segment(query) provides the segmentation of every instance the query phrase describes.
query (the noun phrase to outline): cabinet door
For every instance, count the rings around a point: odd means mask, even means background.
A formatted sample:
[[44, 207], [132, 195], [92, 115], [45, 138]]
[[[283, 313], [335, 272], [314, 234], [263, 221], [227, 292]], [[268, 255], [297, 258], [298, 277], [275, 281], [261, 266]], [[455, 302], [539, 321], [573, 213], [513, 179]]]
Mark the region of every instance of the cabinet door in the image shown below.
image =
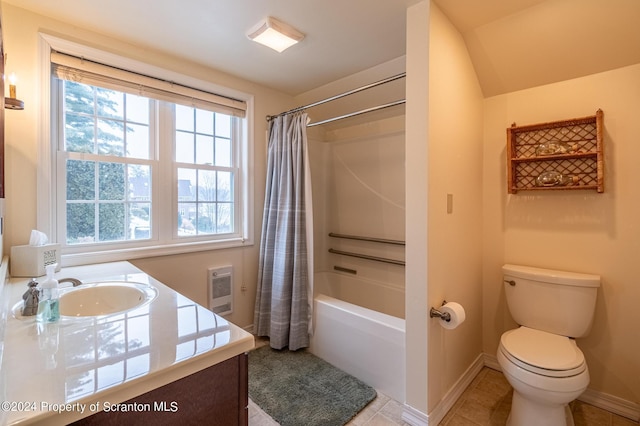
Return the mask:
[[248, 359], [246, 353], [235, 357], [124, 402], [121, 404], [134, 404], [130, 407], [138, 407], [139, 411], [119, 412], [99, 412], [71, 424], [76, 425], [143, 425], [156, 426], [193, 425], [248, 426]]

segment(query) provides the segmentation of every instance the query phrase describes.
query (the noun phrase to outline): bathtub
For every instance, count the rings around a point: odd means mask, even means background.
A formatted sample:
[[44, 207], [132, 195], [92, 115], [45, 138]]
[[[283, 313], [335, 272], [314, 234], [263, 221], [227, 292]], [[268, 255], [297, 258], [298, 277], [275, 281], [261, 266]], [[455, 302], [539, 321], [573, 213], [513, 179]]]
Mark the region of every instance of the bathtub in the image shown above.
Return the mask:
[[[314, 301], [314, 328], [310, 344], [310, 352], [368, 384], [388, 396], [400, 402], [405, 402], [405, 319], [379, 312], [323, 294], [316, 294]], [[326, 273], [325, 277], [330, 281], [340, 274]]]

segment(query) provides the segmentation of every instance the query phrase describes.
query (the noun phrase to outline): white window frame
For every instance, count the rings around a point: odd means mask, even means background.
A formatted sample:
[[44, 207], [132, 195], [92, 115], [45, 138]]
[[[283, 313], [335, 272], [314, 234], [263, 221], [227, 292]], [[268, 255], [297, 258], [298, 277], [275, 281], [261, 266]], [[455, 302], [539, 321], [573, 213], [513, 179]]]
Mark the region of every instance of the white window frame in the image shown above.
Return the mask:
[[[241, 135], [238, 146], [239, 172], [235, 203], [238, 235], [232, 238], [220, 239], [215, 234], [187, 240], [183, 237], [175, 238], [178, 230], [172, 231], [177, 219], [177, 204], [174, 212], [159, 221], [156, 215], [154, 225], [166, 230], [171, 229], [172, 238], [152, 240], [143, 246], [138, 246], [137, 240], [132, 244], [115, 244], [110, 248], [85, 246], [83, 250], [62, 250], [62, 267], [192, 252], [235, 247], [254, 244], [254, 195], [253, 112], [254, 96], [199, 79], [94, 48], [44, 33], [39, 33], [40, 105], [38, 121], [39, 125], [39, 146], [37, 190], [37, 228], [46, 233], [52, 242], [58, 242], [56, 215], [61, 213], [57, 208], [56, 165], [57, 152], [52, 140], [52, 127], [57, 124], [51, 122], [51, 51], [53, 50], [157, 78], [244, 101], [247, 105], [246, 115], [239, 129]], [[159, 171], [159, 185], [154, 185], [152, 199], [156, 200], [159, 188], [173, 187], [172, 204], [177, 203], [177, 189], [174, 162], [165, 162], [166, 168]], [[173, 145], [158, 146], [158, 155], [173, 157]]]

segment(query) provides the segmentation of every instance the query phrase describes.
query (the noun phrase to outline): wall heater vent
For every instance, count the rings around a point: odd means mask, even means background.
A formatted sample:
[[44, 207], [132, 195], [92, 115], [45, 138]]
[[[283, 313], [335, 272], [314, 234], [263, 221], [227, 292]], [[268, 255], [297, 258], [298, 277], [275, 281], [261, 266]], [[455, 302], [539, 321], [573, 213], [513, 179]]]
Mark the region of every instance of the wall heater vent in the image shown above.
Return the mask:
[[212, 268], [208, 269], [209, 297], [209, 309], [219, 315], [225, 315], [233, 312], [233, 270], [232, 266], [225, 266], [227, 267]]

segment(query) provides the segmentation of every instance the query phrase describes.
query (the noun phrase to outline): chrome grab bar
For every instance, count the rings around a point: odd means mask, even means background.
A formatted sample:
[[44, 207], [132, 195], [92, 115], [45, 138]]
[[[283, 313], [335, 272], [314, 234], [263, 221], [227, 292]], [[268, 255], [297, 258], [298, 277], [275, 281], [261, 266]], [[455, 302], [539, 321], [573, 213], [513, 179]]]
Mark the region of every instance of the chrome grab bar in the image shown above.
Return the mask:
[[392, 264], [404, 266], [406, 261], [399, 260], [380, 257], [367, 255], [356, 253], [337, 250], [331, 248], [327, 250], [331, 253], [341, 255], [354, 257], [363, 259]]
[[381, 243], [405, 246], [405, 241], [401, 240], [389, 239], [385, 239], [381, 238], [360, 236], [335, 233], [331, 232], [327, 235], [331, 236], [329, 237], [348, 239], [363, 241]]

